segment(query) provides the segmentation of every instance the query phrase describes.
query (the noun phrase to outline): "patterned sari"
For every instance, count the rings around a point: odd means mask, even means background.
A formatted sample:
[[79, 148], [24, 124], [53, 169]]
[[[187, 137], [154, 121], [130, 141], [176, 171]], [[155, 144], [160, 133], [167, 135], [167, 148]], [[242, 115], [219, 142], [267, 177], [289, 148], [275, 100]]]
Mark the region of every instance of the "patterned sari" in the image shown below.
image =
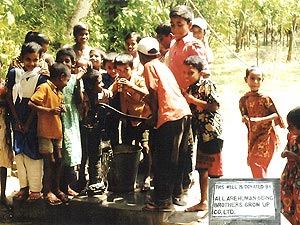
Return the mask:
[[278, 118], [274, 121], [260, 122], [255, 122], [249, 121], [246, 125], [248, 129], [248, 164], [250, 167], [254, 178], [262, 178], [266, 177], [267, 169], [271, 160], [273, 156], [274, 151], [277, 145], [279, 140], [277, 135], [275, 131], [275, 125], [279, 125], [284, 128], [284, 124], [280, 115], [279, 115], [273, 102], [271, 98], [260, 93], [256, 92], [248, 92], [241, 98], [239, 102], [239, 106], [242, 116], [247, 116], [250, 118], [261, 117], [265, 117], [274, 113], [278, 114]]

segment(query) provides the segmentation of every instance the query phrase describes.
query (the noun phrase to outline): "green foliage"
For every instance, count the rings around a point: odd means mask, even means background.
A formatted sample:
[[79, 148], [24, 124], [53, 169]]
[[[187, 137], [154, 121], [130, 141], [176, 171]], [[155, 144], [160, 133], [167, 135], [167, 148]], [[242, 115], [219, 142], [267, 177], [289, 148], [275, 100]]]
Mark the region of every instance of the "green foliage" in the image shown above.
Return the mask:
[[[154, 36], [155, 32], [154, 31], [157, 25], [168, 19], [168, 7], [161, 7], [161, 2], [150, 0], [132, 0], [116, 2], [116, 1], [105, 0], [98, 3], [98, 2], [94, 4], [94, 10], [96, 15], [102, 15], [97, 17], [91, 16], [88, 23], [93, 24], [91, 32], [99, 35], [93, 37], [92, 41], [98, 46], [100, 45], [109, 51], [124, 51], [124, 38], [127, 33], [134, 31], [138, 33], [142, 36]], [[102, 25], [97, 27], [95, 24]]]
[[[235, 41], [238, 33], [243, 40], [250, 39], [250, 48], [255, 42], [253, 36], [257, 30], [263, 37], [264, 32], [272, 32], [272, 39], [277, 40], [292, 30], [292, 19], [300, 16], [300, 1], [294, 0], [186, 0], [89, 0], [93, 2], [93, 6], [87, 15], [80, 20], [89, 24], [90, 30], [90, 45], [98, 47], [103, 47], [108, 51], [124, 51], [124, 38], [127, 33], [135, 31], [141, 34], [141, 36], [155, 36], [155, 29], [157, 25], [169, 19], [169, 9], [179, 4], [185, 4], [191, 6], [196, 17], [202, 15], [208, 22], [211, 28], [210, 43], [215, 52], [220, 45], [220, 40], [232, 45]], [[17, 56], [22, 42], [26, 33], [31, 30], [37, 30], [47, 35], [52, 43], [49, 52], [54, 53], [60, 47], [65, 44], [73, 43], [72, 37], [67, 34], [70, 27], [71, 21], [76, 12], [76, 8], [82, 0], [2, 0], [0, 6], [0, 55], [6, 66], [12, 58]], [[254, 40], [251, 42], [251, 35]]]

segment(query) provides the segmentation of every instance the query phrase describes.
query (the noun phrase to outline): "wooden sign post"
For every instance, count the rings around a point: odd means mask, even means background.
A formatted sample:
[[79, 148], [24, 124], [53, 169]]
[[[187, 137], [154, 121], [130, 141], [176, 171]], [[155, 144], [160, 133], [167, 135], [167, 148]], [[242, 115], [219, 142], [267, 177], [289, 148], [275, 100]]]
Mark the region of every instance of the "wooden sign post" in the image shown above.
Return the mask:
[[259, 224], [276, 225], [280, 224], [280, 192], [279, 179], [210, 179], [209, 184], [209, 225], [215, 225], [238, 224], [240, 225], [245, 224], [250, 225], [255, 224], [255, 225]]

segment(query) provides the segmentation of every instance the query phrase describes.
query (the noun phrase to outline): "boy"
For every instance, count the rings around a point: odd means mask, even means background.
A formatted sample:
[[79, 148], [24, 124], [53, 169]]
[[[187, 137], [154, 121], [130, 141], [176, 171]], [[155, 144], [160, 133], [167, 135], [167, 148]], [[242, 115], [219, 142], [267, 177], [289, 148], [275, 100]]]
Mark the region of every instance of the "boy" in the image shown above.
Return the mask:
[[[195, 55], [200, 56], [203, 61], [204, 69], [201, 73], [205, 73], [207, 77], [209, 76], [208, 65], [206, 58], [205, 50], [201, 41], [197, 40], [190, 31], [192, 26], [193, 13], [191, 8], [184, 5], [180, 5], [175, 7], [170, 11], [171, 29], [174, 38], [171, 43], [171, 46], [169, 52], [169, 68], [173, 73], [177, 81], [180, 88], [186, 91], [189, 85], [183, 75], [183, 69], [184, 67], [183, 62], [188, 56]], [[192, 130], [190, 130], [190, 138], [188, 148], [186, 151], [186, 160], [184, 172], [183, 177], [183, 186], [184, 190], [188, 190], [188, 188], [193, 184], [193, 180], [190, 177], [190, 175], [193, 170], [192, 166], [193, 144], [193, 137]]]
[[213, 53], [209, 45], [208, 38], [207, 23], [205, 19], [199, 18], [195, 18], [192, 22], [192, 28], [191, 30], [193, 34], [193, 36], [203, 42], [204, 47], [207, 61], [209, 64], [213, 62]]
[[203, 61], [204, 69], [206, 71], [201, 71], [209, 74], [206, 58], [205, 50], [202, 46], [201, 42], [192, 36], [194, 35], [190, 32], [192, 25], [193, 13], [190, 7], [184, 5], [180, 5], [175, 7], [171, 10], [169, 15], [171, 22], [171, 30], [174, 36], [174, 38], [171, 43], [169, 54], [170, 59], [169, 63], [169, 67], [173, 73], [178, 83], [180, 88], [182, 88], [186, 90], [188, 86], [187, 82], [182, 74], [183, 70], [183, 62], [188, 56], [195, 55], [200, 56]]
[[153, 202], [148, 203], [143, 210], [154, 211], [171, 211], [176, 197], [180, 196], [182, 191], [180, 187], [182, 179], [178, 178], [182, 175], [182, 154], [187, 141], [188, 128], [190, 125], [190, 119], [191, 111], [172, 73], [166, 65], [159, 61], [159, 44], [157, 40], [150, 37], [146, 37], [141, 40], [138, 46], [138, 50], [141, 62], [144, 66], [143, 78], [144, 76], [149, 93], [150, 107], [152, 112], [152, 116], [148, 121], [149, 124], [157, 128], [153, 137], [154, 144], [156, 147], [153, 152], [154, 191]]
[[155, 32], [156, 30], [156, 38], [158, 41], [160, 45], [160, 54], [161, 52], [160, 60], [166, 64], [167, 66], [168, 64], [168, 59], [169, 61], [168, 55], [169, 57], [169, 52], [171, 41], [173, 37], [172, 33], [171, 32], [171, 26], [170, 22], [165, 22], [156, 27]]
[[183, 73], [189, 86], [188, 91], [184, 93], [185, 97], [190, 105], [192, 110], [194, 120], [193, 121], [193, 125], [198, 142], [197, 149], [197, 153], [196, 168], [199, 173], [199, 178], [201, 194], [201, 199], [199, 203], [185, 210], [187, 212], [191, 212], [207, 210], [208, 192], [208, 177], [218, 178], [223, 175], [222, 166], [222, 157], [221, 152], [223, 144], [223, 140], [221, 139], [222, 129], [221, 125], [222, 119], [218, 110], [219, 106], [218, 97], [215, 86], [210, 79], [203, 79], [201, 72], [203, 68], [202, 59], [198, 56], [190, 56], [184, 60], [184, 68]]
[[108, 89], [110, 86], [114, 81], [117, 77], [117, 73], [115, 69], [114, 62], [115, 59], [118, 54], [119, 53], [114, 52], [110, 52], [110, 53], [104, 55], [103, 60], [103, 66], [106, 72], [102, 74], [102, 80], [104, 85], [103, 88]]
[[61, 63], [55, 63], [50, 69], [50, 77], [48, 81], [42, 84], [37, 87], [36, 91], [30, 99], [29, 103], [28, 103], [31, 108], [37, 111], [38, 121], [38, 134], [39, 150], [43, 157], [44, 163], [44, 168], [43, 189], [44, 199], [51, 205], [58, 205], [68, 201], [68, 196], [59, 189], [60, 183], [61, 166], [62, 154], [61, 155], [63, 133], [62, 132], [62, 123], [59, 115], [64, 112], [62, 89], [66, 86], [71, 76], [69, 68], [65, 65]]
[[[119, 54], [115, 59], [114, 63], [118, 77], [115, 81], [111, 86], [112, 91], [116, 96], [116, 91], [118, 91], [117, 95], [119, 95], [120, 105], [121, 111], [128, 114], [140, 117], [147, 117], [151, 114], [149, 105], [144, 102], [144, 98], [148, 93], [144, 78], [142, 76], [138, 75], [138, 71], [134, 69], [133, 64], [134, 60], [132, 56], [128, 54]], [[146, 161], [146, 165], [148, 168], [144, 178], [144, 182], [142, 188], [143, 191], [149, 190], [150, 186], [150, 164], [151, 162], [149, 150], [147, 132], [143, 127], [139, 126], [139, 122], [133, 121], [121, 121], [121, 138], [122, 144], [135, 145], [142, 144], [143, 148], [142, 152]], [[116, 144], [114, 139], [111, 144]]]
[[[144, 78], [141, 76], [137, 75], [137, 73], [133, 66], [133, 57], [128, 54], [119, 54], [115, 59], [114, 63], [118, 77], [111, 86], [110, 89], [115, 97], [119, 92], [120, 106], [122, 112], [128, 114], [141, 117], [147, 117], [150, 115], [150, 111], [149, 107], [143, 100], [148, 93]], [[134, 140], [137, 145], [141, 138], [138, 132], [141, 132], [138, 126], [139, 122], [134, 121], [130, 122], [122, 123], [122, 143], [131, 145]]]

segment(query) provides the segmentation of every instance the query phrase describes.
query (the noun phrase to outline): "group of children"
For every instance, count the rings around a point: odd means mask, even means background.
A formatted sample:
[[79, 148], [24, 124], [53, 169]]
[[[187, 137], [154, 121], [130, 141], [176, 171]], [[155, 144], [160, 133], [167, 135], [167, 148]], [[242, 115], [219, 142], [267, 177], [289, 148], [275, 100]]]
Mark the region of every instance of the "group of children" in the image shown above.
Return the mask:
[[[1, 202], [6, 203], [5, 191], [6, 171], [13, 159], [12, 146], [14, 151], [20, 185], [20, 189], [13, 198], [17, 200], [34, 201], [42, 197], [51, 205], [61, 204], [69, 200], [68, 195], [76, 196], [87, 185], [99, 185], [101, 181], [98, 165], [100, 157], [99, 148], [103, 140], [109, 139], [112, 147], [119, 144], [142, 145], [148, 168], [142, 190], [149, 190], [152, 174], [154, 190], [152, 197], [143, 209], [150, 211], [173, 211], [173, 204], [186, 205], [181, 196], [193, 182], [188, 175], [192, 172], [193, 145], [197, 145], [196, 169], [199, 173], [201, 198], [199, 203], [184, 210], [188, 212], [208, 210], [208, 177], [215, 178], [223, 177], [222, 152], [223, 143], [222, 132], [222, 119], [219, 109], [220, 105], [216, 87], [212, 81], [209, 65], [212, 61], [212, 53], [204, 36], [207, 25], [203, 19], [193, 19], [192, 9], [180, 4], [170, 11], [170, 23], [165, 23], [156, 28], [157, 38], [146, 37], [141, 39], [137, 33], [133, 32], [128, 34], [125, 39], [126, 53], [106, 53], [100, 48], [93, 48], [88, 45], [89, 28], [83, 23], [74, 26], [73, 33], [76, 44], [57, 50], [55, 61], [46, 53], [49, 42], [43, 34], [36, 32], [29, 32], [26, 36], [20, 55], [11, 65], [6, 80], [6, 87], [1, 83], [0, 119], [2, 136], [5, 140], [0, 148]], [[247, 161], [254, 178], [264, 178], [278, 141], [273, 125], [279, 125], [284, 129], [284, 124], [271, 98], [259, 92], [259, 87], [264, 78], [263, 73], [258, 66], [247, 68], [245, 80], [251, 90], [240, 99], [239, 103], [242, 119], [248, 130], [248, 156]], [[300, 196], [294, 182], [298, 179], [298, 165], [299, 161], [298, 140], [300, 117], [300, 112], [298, 108], [291, 111], [288, 115], [289, 142], [282, 156], [287, 157], [288, 162], [281, 179], [281, 191], [284, 214], [294, 224], [299, 221], [298, 208], [299, 201], [292, 196]], [[99, 103], [107, 103], [126, 114], [148, 118], [142, 127], [139, 121], [119, 120], [108, 115], [99, 110]], [[13, 132], [13, 139], [11, 142], [9, 121]], [[79, 164], [79, 174], [77, 178], [75, 170]], [[85, 170], [88, 161], [88, 180]]]

